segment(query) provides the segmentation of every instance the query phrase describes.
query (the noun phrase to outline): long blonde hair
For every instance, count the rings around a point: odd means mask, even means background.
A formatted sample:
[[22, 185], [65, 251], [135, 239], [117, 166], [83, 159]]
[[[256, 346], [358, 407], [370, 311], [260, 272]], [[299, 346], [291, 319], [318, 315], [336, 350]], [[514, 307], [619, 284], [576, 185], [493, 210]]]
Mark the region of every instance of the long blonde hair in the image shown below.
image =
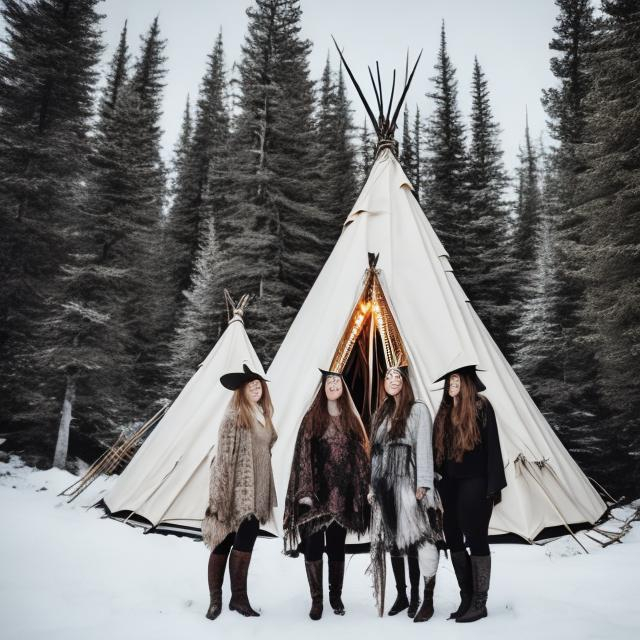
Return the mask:
[[[255, 421], [255, 417], [253, 409], [252, 403], [247, 397], [246, 392], [247, 382], [234, 391], [230, 404], [235, 416], [235, 427], [249, 429]], [[262, 388], [262, 397], [257, 403], [262, 409], [264, 416], [266, 426], [273, 430], [272, 418], [273, 412], [273, 407], [266, 381], [260, 380]]]

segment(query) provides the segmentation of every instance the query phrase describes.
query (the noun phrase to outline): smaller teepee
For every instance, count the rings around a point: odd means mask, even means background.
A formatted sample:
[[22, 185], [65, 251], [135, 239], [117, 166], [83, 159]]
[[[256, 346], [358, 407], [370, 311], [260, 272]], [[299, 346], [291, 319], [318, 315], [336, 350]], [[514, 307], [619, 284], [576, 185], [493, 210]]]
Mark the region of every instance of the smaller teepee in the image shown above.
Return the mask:
[[113, 517], [156, 530], [198, 534], [207, 505], [209, 488], [209, 467], [215, 452], [219, 426], [232, 393], [220, 384], [220, 376], [228, 372], [241, 370], [244, 362], [254, 371], [264, 374], [263, 368], [251, 344], [244, 327], [243, 313], [248, 303], [248, 296], [243, 296], [236, 305], [225, 291], [230, 307], [230, 318], [226, 330], [120, 476], [104, 501], [108, 513]]

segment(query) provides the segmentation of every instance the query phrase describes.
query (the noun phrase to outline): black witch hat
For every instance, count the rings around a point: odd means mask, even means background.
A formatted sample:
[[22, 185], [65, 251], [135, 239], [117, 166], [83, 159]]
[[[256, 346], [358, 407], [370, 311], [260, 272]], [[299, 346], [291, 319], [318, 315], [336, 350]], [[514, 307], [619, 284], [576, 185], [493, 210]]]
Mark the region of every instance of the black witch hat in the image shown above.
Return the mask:
[[319, 370], [324, 378], [326, 378], [332, 376], [343, 378], [343, 374], [339, 372], [332, 371], [326, 370], [319, 368]]
[[254, 372], [245, 364], [243, 364], [243, 372], [234, 372], [222, 375], [220, 379], [221, 384], [226, 388], [230, 390], [236, 390], [246, 383], [256, 380], [260, 380], [265, 382], [269, 382], [263, 376], [256, 372]]
[[476, 365], [468, 365], [455, 369], [444, 374], [433, 382], [438, 382], [444, 380], [449, 376], [454, 373], [461, 373], [469, 375], [474, 383], [478, 391], [483, 391], [487, 388], [477, 375], [477, 371], [483, 371], [478, 369], [477, 369]]

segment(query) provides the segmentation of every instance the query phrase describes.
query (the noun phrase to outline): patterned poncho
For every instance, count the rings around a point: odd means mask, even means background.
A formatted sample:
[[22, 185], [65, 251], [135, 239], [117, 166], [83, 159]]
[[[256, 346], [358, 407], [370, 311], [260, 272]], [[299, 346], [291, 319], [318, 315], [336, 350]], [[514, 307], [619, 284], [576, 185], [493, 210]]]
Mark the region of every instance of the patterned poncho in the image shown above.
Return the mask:
[[[370, 470], [368, 454], [360, 439], [351, 431], [343, 428], [339, 416], [331, 419], [321, 436], [314, 436], [312, 425], [306, 416], [299, 430], [293, 458], [284, 514], [285, 553], [296, 556], [301, 539], [309, 536], [334, 521], [349, 531], [358, 534], [364, 534], [369, 526], [370, 510], [367, 498]], [[312, 506], [299, 503], [301, 498], [311, 498]]]

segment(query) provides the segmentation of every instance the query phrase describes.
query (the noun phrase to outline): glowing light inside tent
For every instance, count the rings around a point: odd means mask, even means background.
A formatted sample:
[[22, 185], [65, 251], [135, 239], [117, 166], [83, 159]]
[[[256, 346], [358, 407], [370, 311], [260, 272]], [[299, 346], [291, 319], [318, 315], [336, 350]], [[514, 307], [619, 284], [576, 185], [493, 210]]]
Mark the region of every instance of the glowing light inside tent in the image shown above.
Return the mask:
[[356, 342], [368, 319], [374, 324], [383, 344], [386, 362], [387, 366], [399, 366], [407, 363], [404, 346], [381, 286], [375, 269], [369, 268], [367, 272], [362, 294], [351, 315], [350, 320], [332, 360], [331, 371], [342, 371], [346, 364]]

